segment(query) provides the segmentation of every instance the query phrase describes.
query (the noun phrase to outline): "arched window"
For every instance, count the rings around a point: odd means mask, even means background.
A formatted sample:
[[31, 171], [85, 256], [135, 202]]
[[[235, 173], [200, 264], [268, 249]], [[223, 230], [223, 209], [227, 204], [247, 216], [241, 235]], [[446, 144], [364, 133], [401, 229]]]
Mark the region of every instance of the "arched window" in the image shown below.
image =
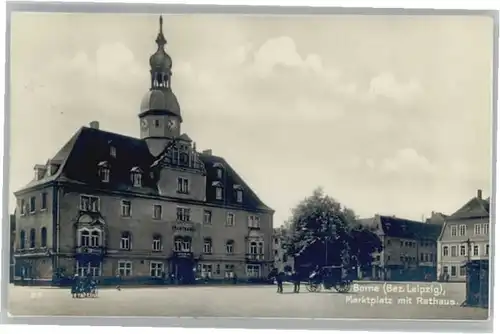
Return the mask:
[[226, 243], [226, 253], [229, 254], [233, 254], [234, 252], [234, 241], [232, 240], [228, 240]]
[[90, 232], [87, 230], [81, 230], [80, 233], [80, 246], [82, 247], [86, 247], [90, 246]]
[[98, 164], [99, 176], [101, 180], [101, 182], [108, 183], [110, 180], [110, 169], [109, 164], [107, 161], [103, 161]]
[[142, 170], [138, 167], [133, 167], [131, 170], [131, 180], [134, 187], [141, 187], [142, 185], [142, 174], [143, 174]]
[[205, 238], [204, 240], [203, 253], [207, 254], [211, 254], [212, 252], [212, 239], [210, 238]]
[[35, 248], [36, 246], [36, 231], [33, 227], [30, 231], [30, 241], [29, 248]]
[[120, 248], [124, 250], [131, 250], [131, 233], [129, 232], [122, 232], [121, 237]]
[[41, 247], [47, 247], [47, 229], [46, 227], [42, 227], [41, 232]]
[[20, 231], [19, 240], [19, 249], [24, 249], [26, 246], [26, 234], [24, 230], [22, 230]]
[[153, 234], [152, 250], [155, 251], [161, 251], [162, 249], [162, 240], [161, 235], [157, 234], [155, 234], [154, 236]]
[[93, 247], [99, 247], [101, 244], [101, 235], [100, 231], [94, 230], [91, 232], [90, 239], [90, 246]]
[[448, 256], [449, 254], [449, 250], [448, 246], [444, 246], [443, 249], [443, 256]]
[[191, 238], [189, 237], [181, 237], [179, 236], [174, 239], [174, 251], [179, 252], [191, 252]]
[[257, 242], [251, 242], [250, 245], [250, 252], [248, 253], [253, 254], [258, 254], [258, 249]]
[[180, 152], [180, 164], [185, 166], [188, 165], [189, 165], [189, 156], [186, 152], [182, 152], [181, 154]]

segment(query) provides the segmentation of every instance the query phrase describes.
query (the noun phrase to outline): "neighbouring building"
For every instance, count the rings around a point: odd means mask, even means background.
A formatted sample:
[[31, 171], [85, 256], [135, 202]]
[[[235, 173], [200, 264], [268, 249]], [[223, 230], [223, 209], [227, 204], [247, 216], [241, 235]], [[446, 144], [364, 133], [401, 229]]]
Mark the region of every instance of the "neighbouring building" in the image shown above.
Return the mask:
[[358, 220], [360, 223], [374, 231], [379, 237], [383, 246], [383, 251], [374, 254], [374, 260], [371, 266], [359, 269], [359, 277], [366, 279], [403, 280], [423, 280], [426, 276], [431, 275], [431, 278], [435, 278], [437, 259], [437, 240], [441, 231], [441, 224], [428, 224], [416, 221], [391, 216], [375, 215], [376, 217]]
[[440, 212], [435, 212], [434, 210], [431, 214], [431, 217], [427, 218], [425, 221], [425, 223], [430, 224], [437, 224], [442, 225], [444, 224], [446, 219], [448, 216]]
[[8, 217], [10, 218], [9, 225], [10, 234], [9, 237], [9, 246], [10, 244], [9, 251], [9, 282], [13, 282], [15, 274], [15, 266], [14, 249], [16, 225], [16, 216], [15, 212]]
[[200, 153], [188, 135], [181, 132], [182, 117], [179, 103], [171, 88], [172, 72], [172, 60], [165, 50], [166, 41], [162, 29], [162, 17], [156, 42], [158, 49], [150, 58], [151, 75], [150, 88], [140, 104], [139, 123], [140, 139], [101, 130], [98, 122], [92, 122], [89, 127], [81, 127], [48, 163], [35, 166], [35, 178], [15, 194], [17, 200], [15, 248], [16, 265], [25, 277], [49, 279], [58, 274], [90, 274], [104, 277], [120, 275], [125, 279], [174, 276], [178, 282], [192, 282], [198, 277], [227, 278], [236, 275], [240, 278], [265, 277], [273, 266], [273, 210], [266, 206], [224, 158], [214, 155], [210, 149]]
[[476, 195], [458, 210], [447, 218], [438, 241], [438, 266], [437, 271], [440, 278], [444, 278], [448, 277], [450, 281], [465, 281], [466, 277], [466, 270], [464, 266], [468, 259], [473, 260], [488, 260], [490, 253], [489, 247], [490, 243], [490, 211], [490, 199], [483, 199], [482, 191], [478, 190]]
[[290, 271], [294, 270], [294, 261], [293, 257], [287, 255], [283, 248], [283, 244], [285, 231], [283, 228], [274, 228], [273, 243], [274, 267], [279, 271]]

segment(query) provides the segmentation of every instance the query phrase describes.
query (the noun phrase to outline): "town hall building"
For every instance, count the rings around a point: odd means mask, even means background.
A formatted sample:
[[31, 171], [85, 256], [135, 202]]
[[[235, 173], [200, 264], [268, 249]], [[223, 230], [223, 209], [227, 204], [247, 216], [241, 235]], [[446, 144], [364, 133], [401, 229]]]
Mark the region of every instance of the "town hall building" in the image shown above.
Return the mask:
[[266, 206], [224, 158], [214, 155], [210, 149], [199, 153], [195, 144], [187, 134], [180, 132], [183, 120], [179, 103], [171, 87], [172, 73], [172, 60], [165, 50], [166, 41], [160, 16], [160, 29], [156, 40], [157, 50], [150, 58], [151, 87], [141, 102], [139, 115], [140, 139], [101, 130], [97, 121], [77, 131], [48, 163], [35, 166], [35, 178], [22, 189], [15, 192], [17, 201], [14, 251], [17, 275], [39, 279], [50, 279], [57, 274], [71, 275], [75, 274], [108, 277], [119, 275], [125, 280], [140, 277], [174, 277], [177, 282], [186, 283], [192, 282], [198, 277], [220, 279], [235, 277], [242, 278], [266, 277], [273, 265], [273, 210]]

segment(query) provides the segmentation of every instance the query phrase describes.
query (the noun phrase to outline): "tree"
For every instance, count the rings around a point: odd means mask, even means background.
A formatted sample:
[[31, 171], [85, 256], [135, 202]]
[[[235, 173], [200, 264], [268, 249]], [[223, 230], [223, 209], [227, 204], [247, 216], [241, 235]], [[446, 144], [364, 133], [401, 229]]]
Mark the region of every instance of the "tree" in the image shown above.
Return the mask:
[[381, 243], [377, 235], [357, 223], [356, 216], [353, 210], [344, 207], [332, 197], [325, 195], [322, 189], [318, 187], [312, 195], [306, 198], [293, 209], [291, 217], [285, 226], [287, 231], [283, 245], [287, 255], [295, 257], [298, 265], [320, 266], [331, 265], [348, 265], [354, 262], [360, 263], [371, 262], [373, 252], [381, 247]]

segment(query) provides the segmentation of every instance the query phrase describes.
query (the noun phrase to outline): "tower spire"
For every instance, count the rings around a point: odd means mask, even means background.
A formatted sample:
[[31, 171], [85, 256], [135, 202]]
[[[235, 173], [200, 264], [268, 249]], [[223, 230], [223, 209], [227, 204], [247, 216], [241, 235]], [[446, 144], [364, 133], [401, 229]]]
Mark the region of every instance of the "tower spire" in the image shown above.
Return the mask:
[[161, 15], [160, 14], [159, 21], [159, 31], [158, 35], [156, 39], [156, 44], [157, 44], [159, 49], [161, 49], [165, 46], [167, 42], [164, 36], [163, 31], [163, 19]]

